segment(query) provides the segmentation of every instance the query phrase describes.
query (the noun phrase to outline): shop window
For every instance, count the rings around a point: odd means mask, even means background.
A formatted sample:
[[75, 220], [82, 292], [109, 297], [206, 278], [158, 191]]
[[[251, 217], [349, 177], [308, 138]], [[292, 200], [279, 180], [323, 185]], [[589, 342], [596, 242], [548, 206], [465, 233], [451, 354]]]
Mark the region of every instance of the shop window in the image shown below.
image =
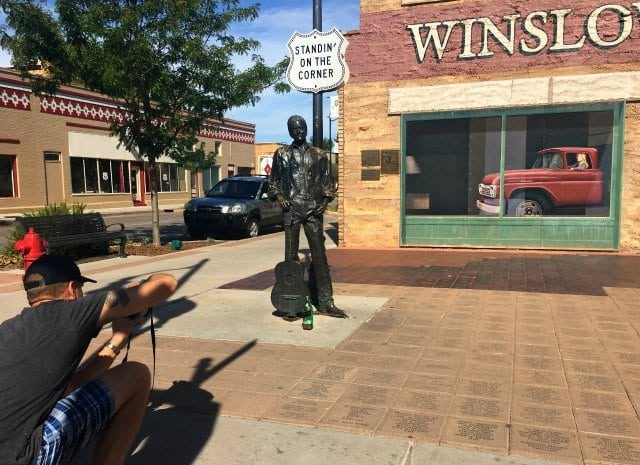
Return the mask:
[[168, 163], [157, 163], [156, 173], [159, 180], [159, 188], [160, 192], [182, 192], [186, 191], [186, 184], [184, 168], [180, 167], [176, 164]]
[[85, 193], [84, 174], [84, 158], [72, 157], [70, 159], [70, 166], [72, 186], [72, 193], [76, 194]]
[[239, 168], [238, 166], [237, 173], [239, 175], [252, 175], [254, 174], [254, 170], [253, 167], [246, 167], [240, 166]]
[[130, 188], [129, 171], [130, 169], [128, 161], [75, 157], [70, 158], [72, 189], [72, 194], [115, 193], [130, 193]]
[[47, 162], [59, 162], [60, 160], [60, 153], [58, 152], [44, 152], [44, 160]]
[[478, 186], [487, 173], [500, 172], [500, 118], [485, 118], [411, 121], [407, 123], [407, 138], [405, 166], [406, 177], [405, 208], [407, 215], [466, 215], [477, 216], [479, 211], [476, 205]]
[[[405, 195], [405, 210], [407, 215], [468, 216], [482, 215], [514, 217], [563, 216], [610, 217], [612, 163], [614, 130], [614, 111], [605, 111], [557, 112], [509, 116], [504, 116], [505, 128], [501, 127], [502, 117], [415, 120], [406, 122]], [[504, 153], [504, 176], [500, 175], [501, 153]], [[501, 139], [504, 135], [505, 147], [501, 151]]]
[[169, 176], [170, 190], [174, 192], [179, 191], [178, 175], [177, 170], [177, 165], [171, 164], [172, 165], [168, 165], [169, 172]]
[[160, 190], [163, 192], [169, 192], [171, 191], [169, 179], [170, 174], [168, 165], [163, 163], [159, 165], [160, 181]]
[[98, 170], [98, 160], [94, 159], [86, 158], [84, 161], [85, 185], [86, 187], [85, 193], [99, 193]]
[[185, 170], [182, 166], [177, 166], [177, 190], [182, 192], [186, 192], [187, 188], [186, 183], [186, 175]]
[[610, 208], [610, 190], [614, 111], [579, 112], [518, 116], [507, 117], [504, 195], [505, 216], [575, 216], [608, 217]]
[[112, 193], [113, 191], [112, 183], [111, 162], [110, 160], [99, 160], [99, 175], [100, 193]]
[[17, 184], [16, 161], [16, 157], [8, 155], [0, 155], [0, 197], [17, 197]]

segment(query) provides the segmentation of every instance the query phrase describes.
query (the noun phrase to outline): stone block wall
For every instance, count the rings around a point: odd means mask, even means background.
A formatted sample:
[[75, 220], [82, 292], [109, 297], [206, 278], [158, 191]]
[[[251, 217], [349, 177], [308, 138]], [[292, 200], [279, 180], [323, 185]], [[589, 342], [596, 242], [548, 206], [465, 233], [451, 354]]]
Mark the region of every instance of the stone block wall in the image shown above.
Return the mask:
[[[585, 20], [593, 10], [608, 3], [602, 0], [535, 0], [527, 1], [462, 0], [440, 1], [398, 0], [361, 0], [360, 29], [350, 32], [347, 59], [351, 73], [350, 81], [340, 90], [341, 107], [340, 132], [340, 199], [339, 216], [340, 245], [351, 247], [398, 247], [400, 243], [400, 213], [401, 181], [399, 175], [382, 175], [379, 181], [361, 181], [361, 151], [375, 149], [401, 149], [401, 117], [389, 111], [389, 89], [497, 81], [623, 72], [640, 70], [640, 60], [637, 53], [640, 42], [640, 9], [639, 2], [617, 2], [637, 14], [633, 19], [633, 30], [624, 42], [613, 48], [601, 48], [587, 40], [579, 52], [551, 53], [546, 49], [532, 56], [517, 50], [510, 55], [490, 37], [490, 47], [495, 54], [488, 59], [458, 60], [464, 32], [460, 25], [453, 31], [442, 58], [437, 60], [430, 48], [423, 63], [418, 61], [412, 38], [407, 29], [408, 24], [488, 17], [506, 34], [506, 23], [501, 22], [504, 15], [519, 14], [523, 18], [533, 11], [572, 10], [566, 21], [564, 33], [567, 43], [575, 43], [585, 32]], [[640, 247], [640, 187], [640, 154], [640, 103], [631, 102], [627, 106], [621, 239], [622, 248]], [[472, 48], [476, 51], [481, 48], [481, 28], [474, 28], [471, 38]], [[612, 31], [618, 27], [616, 16], [604, 15], [602, 20]], [[550, 20], [543, 27], [552, 43], [554, 35], [554, 25]], [[516, 45], [524, 36], [519, 24], [516, 31]], [[616, 39], [610, 33], [599, 31], [606, 40]], [[540, 94], [553, 95], [550, 88], [545, 88]], [[493, 108], [490, 98], [482, 108]], [[444, 27], [439, 37], [444, 37]]]
[[623, 174], [620, 243], [622, 250], [640, 249], [640, 103], [629, 103], [626, 108], [625, 131], [625, 143], [623, 159]]

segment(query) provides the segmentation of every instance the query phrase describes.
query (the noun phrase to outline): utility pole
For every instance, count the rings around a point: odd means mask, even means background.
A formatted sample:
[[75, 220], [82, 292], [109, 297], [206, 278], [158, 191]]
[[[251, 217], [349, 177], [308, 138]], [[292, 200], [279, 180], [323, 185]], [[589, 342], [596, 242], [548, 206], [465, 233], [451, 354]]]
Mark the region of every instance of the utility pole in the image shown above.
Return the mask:
[[[321, 148], [323, 139], [323, 102], [322, 98], [323, 92], [313, 93], [313, 136], [312, 141], [314, 146]], [[313, 28], [321, 32], [322, 30], [322, 4], [321, 0], [313, 0]]]

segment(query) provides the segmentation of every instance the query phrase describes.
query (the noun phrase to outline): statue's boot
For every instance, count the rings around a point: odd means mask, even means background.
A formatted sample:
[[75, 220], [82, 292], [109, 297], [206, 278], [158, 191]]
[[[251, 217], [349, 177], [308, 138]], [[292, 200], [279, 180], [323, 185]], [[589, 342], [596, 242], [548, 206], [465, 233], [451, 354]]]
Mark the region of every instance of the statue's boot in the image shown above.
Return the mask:
[[319, 304], [317, 308], [317, 312], [322, 315], [338, 318], [350, 318], [343, 310], [339, 308], [332, 302], [326, 304]]

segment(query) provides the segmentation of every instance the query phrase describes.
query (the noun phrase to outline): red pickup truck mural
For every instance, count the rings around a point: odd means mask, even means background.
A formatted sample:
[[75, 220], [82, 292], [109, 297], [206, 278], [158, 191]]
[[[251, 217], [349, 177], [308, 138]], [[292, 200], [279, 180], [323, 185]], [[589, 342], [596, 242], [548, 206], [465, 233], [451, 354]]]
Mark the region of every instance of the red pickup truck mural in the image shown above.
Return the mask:
[[[506, 214], [510, 216], [537, 216], [551, 213], [555, 208], [593, 206], [601, 204], [603, 200], [604, 186], [603, 174], [599, 167], [598, 151], [594, 148], [580, 147], [556, 147], [540, 151], [532, 168], [520, 170], [505, 170], [504, 175], [504, 193]], [[477, 202], [477, 207], [482, 214], [497, 215], [499, 210], [500, 173], [493, 173], [485, 176], [478, 187], [480, 198]]]

